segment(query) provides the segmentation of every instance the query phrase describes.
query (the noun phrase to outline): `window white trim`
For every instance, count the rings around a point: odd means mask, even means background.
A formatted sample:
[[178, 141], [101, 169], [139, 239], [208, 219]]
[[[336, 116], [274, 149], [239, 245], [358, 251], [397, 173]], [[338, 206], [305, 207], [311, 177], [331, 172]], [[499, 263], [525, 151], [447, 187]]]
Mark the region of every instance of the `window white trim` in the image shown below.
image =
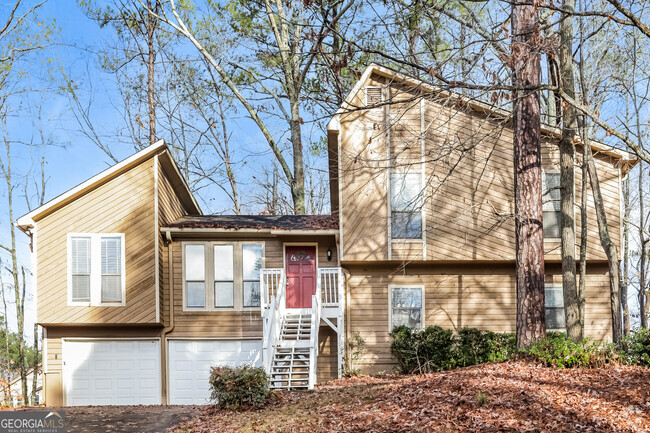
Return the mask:
[[421, 306], [420, 327], [417, 329], [421, 330], [426, 327], [425, 306], [425, 286], [421, 284], [389, 284], [388, 287], [388, 332], [392, 332], [393, 329], [392, 324], [393, 306], [392, 308], [393, 289], [420, 289], [421, 293]]
[[[112, 306], [117, 307], [126, 305], [126, 276], [125, 253], [125, 237], [124, 233], [67, 233], [67, 296], [68, 306]], [[102, 302], [101, 297], [101, 283], [102, 279], [101, 260], [101, 239], [105, 237], [119, 237], [121, 241], [120, 244], [121, 249], [120, 253], [121, 267], [121, 302]], [[90, 302], [85, 302], [73, 301], [72, 294], [72, 237], [85, 237], [90, 238], [91, 244], [90, 251], [91, 255], [90, 266]]]
[[[262, 248], [262, 268], [265, 268], [265, 241], [212, 241], [208, 242], [200, 241], [181, 241], [182, 265], [182, 312], [197, 312], [202, 313], [206, 312], [235, 311], [259, 311], [259, 307], [244, 307], [243, 268], [243, 245], [260, 245]], [[187, 307], [186, 282], [186, 264], [185, 249], [186, 245], [202, 245], [205, 249], [204, 261], [205, 271], [205, 307]], [[233, 245], [233, 300], [234, 306], [230, 307], [215, 307], [214, 285], [215, 287], [214, 248], [215, 245]]]

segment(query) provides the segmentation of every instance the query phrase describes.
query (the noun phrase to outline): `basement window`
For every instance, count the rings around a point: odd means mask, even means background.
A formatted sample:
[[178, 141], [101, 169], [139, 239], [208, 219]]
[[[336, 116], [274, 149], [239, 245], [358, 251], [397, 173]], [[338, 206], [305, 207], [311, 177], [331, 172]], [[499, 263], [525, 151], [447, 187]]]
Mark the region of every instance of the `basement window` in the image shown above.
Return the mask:
[[124, 234], [70, 233], [67, 240], [68, 260], [68, 304], [72, 306], [121, 306], [125, 304], [125, 259]]
[[395, 327], [402, 326], [406, 326], [412, 329], [424, 329], [424, 298], [423, 294], [424, 290], [424, 286], [389, 286], [390, 297], [389, 312], [389, 331], [392, 331]]

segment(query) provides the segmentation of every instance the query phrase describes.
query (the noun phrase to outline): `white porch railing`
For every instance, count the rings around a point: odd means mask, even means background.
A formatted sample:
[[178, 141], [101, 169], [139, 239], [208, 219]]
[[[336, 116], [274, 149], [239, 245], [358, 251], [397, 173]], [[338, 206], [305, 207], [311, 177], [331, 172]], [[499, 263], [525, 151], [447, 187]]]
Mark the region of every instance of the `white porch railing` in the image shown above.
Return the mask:
[[317, 381], [317, 364], [319, 332], [321, 317], [321, 295], [318, 287], [316, 293], [316, 294], [312, 296], [312, 317], [310, 337], [310, 359], [311, 361], [309, 365], [309, 389], [313, 389]]
[[[310, 347], [309, 388], [313, 388], [317, 378], [318, 335], [321, 320], [337, 332], [338, 357], [337, 361], [339, 376], [343, 368], [344, 349], [344, 285], [342, 268], [317, 268], [317, 276], [316, 292], [312, 297], [312, 324], [309, 347]], [[271, 371], [275, 348], [281, 345], [280, 338], [282, 323], [287, 312], [286, 305], [286, 277], [285, 270], [281, 268], [267, 268], [261, 270], [260, 281], [261, 312], [263, 319], [263, 364], [267, 372]]]

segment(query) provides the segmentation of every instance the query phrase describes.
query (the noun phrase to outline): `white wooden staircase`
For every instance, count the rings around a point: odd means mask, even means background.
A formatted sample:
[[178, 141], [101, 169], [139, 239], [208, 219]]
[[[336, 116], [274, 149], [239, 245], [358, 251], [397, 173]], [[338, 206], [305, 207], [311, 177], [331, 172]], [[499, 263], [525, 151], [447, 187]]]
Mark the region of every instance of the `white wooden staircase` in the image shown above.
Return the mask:
[[319, 268], [317, 272], [317, 282], [316, 293], [312, 297], [312, 308], [304, 309], [286, 309], [286, 283], [284, 269], [261, 269], [261, 307], [264, 326], [263, 331], [263, 364], [270, 379], [270, 387], [276, 389], [313, 389], [317, 379], [318, 339], [321, 321], [330, 326], [337, 332], [338, 358], [339, 375], [342, 367], [343, 351], [343, 308], [339, 301], [342, 297], [342, 274], [340, 268]]

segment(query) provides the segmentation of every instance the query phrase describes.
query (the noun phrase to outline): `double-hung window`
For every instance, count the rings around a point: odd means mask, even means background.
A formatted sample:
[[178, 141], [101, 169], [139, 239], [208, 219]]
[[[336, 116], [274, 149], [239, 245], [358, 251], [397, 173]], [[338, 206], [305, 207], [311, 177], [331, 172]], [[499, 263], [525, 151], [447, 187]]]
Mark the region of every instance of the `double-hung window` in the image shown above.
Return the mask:
[[422, 174], [418, 172], [392, 172], [390, 179], [391, 213], [391, 238], [396, 239], [422, 239], [422, 215], [423, 201]]
[[563, 288], [561, 284], [545, 284], [545, 303], [546, 325], [547, 330], [554, 331], [564, 331], [566, 326], [565, 325], [564, 302], [563, 297]]
[[226, 244], [213, 245], [214, 257], [214, 306], [218, 308], [227, 307], [234, 307], [234, 246]]
[[125, 304], [125, 261], [124, 234], [116, 234], [78, 233], [80, 234], [68, 234], [68, 304], [73, 305], [113, 306]]
[[560, 220], [561, 216], [560, 199], [560, 173], [557, 171], [543, 171], [542, 191], [543, 195], [543, 230], [545, 238], [560, 238]]
[[424, 329], [424, 299], [423, 295], [424, 289], [422, 286], [412, 286], [406, 285], [404, 286], [389, 286], [390, 297], [389, 312], [390, 319], [389, 326], [391, 331], [396, 327], [404, 325], [412, 329]]
[[190, 244], [185, 246], [185, 272], [186, 306], [189, 308], [205, 308], [206, 302], [205, 290], [206, 288], [205, 279], [206, 274], [205, 269], [205, 246], [201, 244]]
[[184, 251], [183, 257], [184, 267], [184, 308], [189, 311], [198, 310], [206, 311], [237, 310], [260, 307], [260, 271], [263, 265], [263, 245], [249, 242], [188, 242], [183, 245]]
[[242, 264], [243, 286], [243, 307], [260, 307], [260, 271], [262, 267], [262, 246], [255, 244], [246, 244], [242, 246]]

